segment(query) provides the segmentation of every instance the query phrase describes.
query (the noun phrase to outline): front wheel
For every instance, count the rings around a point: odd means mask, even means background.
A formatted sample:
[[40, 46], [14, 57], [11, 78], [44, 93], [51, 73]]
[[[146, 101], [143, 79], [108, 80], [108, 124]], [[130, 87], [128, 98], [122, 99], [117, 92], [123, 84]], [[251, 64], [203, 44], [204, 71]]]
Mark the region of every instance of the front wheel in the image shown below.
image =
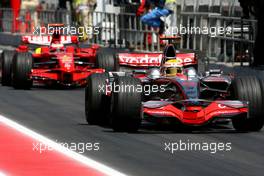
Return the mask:
[[32, 86], [33, 82], [30, 76], [33, 65], [32, 55], [30, 53], [26, 52], [24, 53], [17, 53], [14, 58], [13, 62], [12, 73], [12, 83], [14, 88], [17, 89], [30, 89]]
[[87, 86], [85, 89], [85, 106], [86, 120], [89, 124], [94, 125], [102, 125], [106, 123], [107, 123], [107, 117], [110, 112], [110, 97], [106, 96], [106, 87], [107, 79], [109, 79], [107, 74], [102, 74], [96, 73], [94, 74], [93, 74], [87, 78]]
[[[118, 77], [114, 80], [113, 84], [113, 88], [112, 103], [112, 116], [111, 120], [112, 124], [112, 127], [114, 131], [121, 131], [134, 132], [138, 131], [139, 128], [141, 123], [142, 107], [142, 92], [139, 92], [137, 89], [141, 84], [139, 80], [135, 78], [126, 76], [122, 77]], [[114, 88], [119, 87], [118, 90]]]
[[6, 50], [4, 51], [3, 51], [1, 60], [2, 68], [2, 85], [5, 86], [10, 86], [11, 84], [11, 76], [12, 64], [15, 53], [15, 51], [10, 51]]
[[264, 108], [263, 110], [264, 105], [263, 96], [264, 96], [263, 89], [261, 86], [260, 82], [256, 77], [252, 76], [247, 76], [249, 77], [244, 77], [236, 78], [233, 82], [232, 86], [234, 91], [234, 98], [241, 101], [248, 101], [249, 103], [249, 118], [245, 117], [236, 118], [232, 120], [233, 125], [236, 130], [241, 131], [260, 131], [262, 128], [264, 124]]

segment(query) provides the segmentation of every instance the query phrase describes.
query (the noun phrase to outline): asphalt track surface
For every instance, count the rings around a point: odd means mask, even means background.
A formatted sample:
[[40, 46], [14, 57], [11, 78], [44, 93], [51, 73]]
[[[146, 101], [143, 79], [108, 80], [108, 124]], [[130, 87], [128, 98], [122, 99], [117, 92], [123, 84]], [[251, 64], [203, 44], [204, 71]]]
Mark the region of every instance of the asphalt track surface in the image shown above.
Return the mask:
[[[4, 87], [0, 86], [0, 113], [13, 120], [39, 133], [59, 142], [92, 143], [100, 143], [100, 151], [87, 151], [83, 154], [111, 167], [129, 175], [144, 176], [173, 176], [177, 175], [190, 176], [204, 175], [225, 176], [248, 175], [252, 176], [263, 175], [264, 169], [264, 129], [260, 132], [246, 133], [238, 133], [234, 131], [231, 125], [219, 125], [215, 127], [211, 127], [182, 132], [181, 133], [168, 130], [161, 130], [154, 127], [142, 127], [139, 132], [135, 134], [127, 133], [114, 133], [111, 129], [103, 127], [87, 125], [84, 112], [84, 89], [62, 90], [55, 90], [43, 88], [34, 88], [31, 90], [15, 90], [10, 87]], [[184, 141], [213, 143], [217, 142], [226, 143], [232, 143], [232, 147], [231, 151], [223, 152], [218, 152], [213, 154], [208, 151], [178, 151], [173, 154], [164, 150], [166, 143], [173, 142], [177, 142]]]

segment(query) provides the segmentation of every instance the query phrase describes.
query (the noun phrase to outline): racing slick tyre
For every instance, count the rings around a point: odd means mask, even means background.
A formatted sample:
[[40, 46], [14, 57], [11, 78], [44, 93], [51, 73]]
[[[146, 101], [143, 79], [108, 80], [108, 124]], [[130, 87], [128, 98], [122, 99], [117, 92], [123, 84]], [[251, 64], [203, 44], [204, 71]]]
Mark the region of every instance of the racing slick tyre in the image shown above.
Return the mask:
[[86, 121], [91, 125], [102, 125], [107, 124], [108, 120], [108, 117], [107, 117], [110, 112], [110, 104], [111, 98], [106, 96], [106, 80], [108, 79], [108, 75], [104, 73], [105, 74], [94, 73], [96, 74], [93, 74], [87, 78], [87, 86], [85, 89], [85, 107]]
[[142, 93], [135, 90], [138, 86], [141, 86], [140, 80], [132, 77], [126, 76], [122, 76], [124, 77], [116, 77], [116, 78], [113, 83], [115, 87], [119, 87], [119, 91], [113, 91], [112, 100], [112, 107], [111, 124], [114, 131], [116, 131], [137, 132], [139, 128], [141, 123], [142, 107]]
[[96, 62], [95, 64], [97, 68], [100, 68], [105, 69], [106, 72], [113, 71], [117, 71], [118, 69], [118, 64], [117, 60], [115, 56], [115, 54], [106, 52], [104, 53], [100, 52], [96, 54]]
[[1, 60], [2, 68], [2, 85], [5, 86], [10, 86], [11, 84], [11, 76], [12, 64], [15, 53], [15, 51], [12, 51], [6, 50], [4, 51], [3, 51]]
[[33, 82], [31, 78], [30, 79], [30, 75], [33, 65], [32, 57], [31, 53], [25, 52], [23, 53], [17, 53], [14, 57], [12, 68], [12, 84], [15, 89], [30, 89], [32, 86]]
[[246, 77], [239, 77], [234, 80], [232, 84], [232, 87], [234, 91], [234, 98], [238, 100], [244, 101], [248, 101], [249, 103], [249, 118], [245, 117], [239, 117], [232, 119], [232, 122], [235, 129], [239, 131], [257, 131], [261, 130], [264, 124], [264, 112], [263, 91], [261, 91], [261, 86], [259, 80], [254, 76], [248, 76]]

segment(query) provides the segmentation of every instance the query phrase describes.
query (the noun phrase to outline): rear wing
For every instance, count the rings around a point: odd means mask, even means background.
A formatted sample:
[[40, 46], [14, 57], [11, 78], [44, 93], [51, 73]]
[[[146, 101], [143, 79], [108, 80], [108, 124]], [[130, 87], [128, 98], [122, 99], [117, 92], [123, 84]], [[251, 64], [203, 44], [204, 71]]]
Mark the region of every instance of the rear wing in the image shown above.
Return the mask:
[[[22, 36], [22, 42], [26, 44], [45, 45], [49, 46], [52, 40], [52, 36], [33, 36], [29, 35], [27, 36]], [[76, 40], [78, 40], [76, 36], [60, 36], [60, 40], [61, 44], [67, 44], [76, 43]]]
[[[117, 54], [117, 59], [119, 60], [119, 64], [122, 66], [133, 67], [139, 68], [158, 67], [160, 66], [164, 56], [163, 53], [121, 53]], [[197, 65], [197, 59], [195, 53], [177, 53], [176, 58], [178, 61], [178, 63], [182, 63], [182, 64], [184, 67], [193, 65]]]

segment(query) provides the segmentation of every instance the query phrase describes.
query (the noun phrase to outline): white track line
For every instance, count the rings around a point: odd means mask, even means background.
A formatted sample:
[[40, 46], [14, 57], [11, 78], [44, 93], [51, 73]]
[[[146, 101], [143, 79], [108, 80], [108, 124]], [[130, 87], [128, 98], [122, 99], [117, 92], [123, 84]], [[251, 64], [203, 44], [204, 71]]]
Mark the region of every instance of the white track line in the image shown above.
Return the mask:
[[2, 172], [0, 172], [0, 176], [7, 176]]
[[[71, 158], [84, 164], [85, 165], [90, 167], [104, 174], [112, 176], [126, 176], [126, 174], [124, 174], [114, 169], [96, 161], [90, 158], [70, 150], [67, 148], [63, 147], [57, 143], [46, 137], [31, 130], [30, 129], [23, 126], [12, 120], [11, 120], [4, 116], [0, 115], [0, 122], [1, 122], [14, 129], [40, 142], [48, 145], [54, 149], [55, 150]], [[2, 176], [1, 174], [0, 172], [0, 176]]]

